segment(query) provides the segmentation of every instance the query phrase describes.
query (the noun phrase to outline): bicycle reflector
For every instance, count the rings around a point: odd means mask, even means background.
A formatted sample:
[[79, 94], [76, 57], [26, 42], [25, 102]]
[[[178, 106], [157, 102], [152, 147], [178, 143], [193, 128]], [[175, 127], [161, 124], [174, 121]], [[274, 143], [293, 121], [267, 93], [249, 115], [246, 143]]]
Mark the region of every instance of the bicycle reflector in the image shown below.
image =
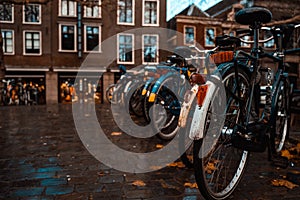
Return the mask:
[[156, 94], [155, 93], [151, 93], [149, 97], [148, 102], [154, 102], [156, 98]]
[[147, 91], [148, 90], [144, 89], [143, 88], [142, 93], [143, 96], [146, 95]]
[[208, 90], [209, 89], [209, 85], [207, 84], [203, 84], [205, 85], [200, 85], [198, 89], [197, 96], [197, 102], [198, 106], [202, 107], [204, 101]]

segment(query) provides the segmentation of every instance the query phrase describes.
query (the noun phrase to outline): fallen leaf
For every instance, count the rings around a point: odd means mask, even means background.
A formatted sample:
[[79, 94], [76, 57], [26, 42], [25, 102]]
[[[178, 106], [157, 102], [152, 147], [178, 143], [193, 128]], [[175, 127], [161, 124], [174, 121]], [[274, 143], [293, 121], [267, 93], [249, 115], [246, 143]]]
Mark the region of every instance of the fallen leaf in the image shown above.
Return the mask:
[[198, 187], [197, 183], [184, 183], [184, 187], [194, 188], [198, 188]]
[[143, 187], [146, 186], [145, 182], [144, 182], [140, 180], [137, 180], [133, 182], [132, 185], [137, 186]]
[[207, 165], [205, 166], [205, 170], [208, 174], [212, 174], [214, 170], [215, 171], [217, 168], [215, 166], [215, 162], [211, 162], [207, 163]]
[[122, 132], [112, 132], [111, 135], [114, 136], [118, 136], [122, 135]]
[[286, 180], [280, 179], [278, 180], [272, 180], [272, 185], [275, 186], [282, 186], [286, 187], [290, 189], [292, 189], [299, 186], [299, 185], [294, 184], [291, 182]]
[[161, 144], [156, 144], [156, 148], [158, 149], [162, 149], [164, 146]]
[[174, 162], [167, 165], [169, 167], [174, 167], [183, 168], [186, 166], [182, 163], [184, 162]]
[[291, 153], [287, 150], [282, 150], [281, 152], [281, 156], [288, 158], [288, 160], [292, 159], [294, 156], [290, 154]]

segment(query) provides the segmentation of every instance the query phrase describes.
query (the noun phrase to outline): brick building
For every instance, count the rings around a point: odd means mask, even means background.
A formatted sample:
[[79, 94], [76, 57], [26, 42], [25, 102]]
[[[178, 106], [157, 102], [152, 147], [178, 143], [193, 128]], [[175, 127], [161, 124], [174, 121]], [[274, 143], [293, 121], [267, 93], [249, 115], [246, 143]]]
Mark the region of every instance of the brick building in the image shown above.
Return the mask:
[[[166, 0], [71, 0], [30, 0], [25, 2], [20, 0], [5, 0], [0, 2], [0, 27], [3, 39], [3, 43], [5, 75], [4, 80], [14, 80], [15, 84], [24, 85], [24, 83], [29, 84], [36, 90], [42, 90], [37, 103], [54, 103], [66, 101], [66, 95], [73, 83], [79, 68], [88, 56], [97, 58], [96, 62], [87, 70], [78, 88], [88, 87], [100, 95], [98, 100], [103, 101], [102, 94], [107, 85], [115, 81], [117, 72], [117, 65], [123, 64], [129, 69], [139, 65], [148, 64], [155, 64], [160, 61], [163, 54], [159, 50], [164, 44], [165, 38], [154, 30], [158, 27], [166, 28]], [[131, 31], [138, 28], [145, 28], [150, 30], [139, 33]], [[110, 47], [103, 47], [102, 43], [108, 40], [113, 41]], [[94, 72], [104, 72], [100, 81]], [[115, 58], [107, 62], [107, 56]]]

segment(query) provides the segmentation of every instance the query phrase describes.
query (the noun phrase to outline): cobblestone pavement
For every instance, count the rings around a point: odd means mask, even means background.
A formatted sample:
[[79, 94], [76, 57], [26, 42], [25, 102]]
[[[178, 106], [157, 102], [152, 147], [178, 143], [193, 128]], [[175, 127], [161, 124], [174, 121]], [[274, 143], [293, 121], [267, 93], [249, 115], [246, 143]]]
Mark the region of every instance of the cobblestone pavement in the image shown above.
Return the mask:
[[[112, 199], [182, 199], [186, 200], [203, 199], [197, 189], [185, 187], [184, 183], [195, 183], [193, 171], [189, 169], [176, 167], [166, 167], [158, 171], [141, 174], [124, 173], [108, 167], [97, 160], [85, 149], [77, 134], [74, 124], [71, 105], [61, 105], [46, 106], [0, 107], [0, 199], [52, 200], [81, 199], [85, 200]], [[286, 169], [281, 169], [274, 167], [268, 162], [266, 153], [253, 153], [243, 179], [236, 191], [230, 198], [235, 200], [282, 199], [300, 199], [300, 188], [288, 189], [284, 187], [272, 187], [271, 180], [285, 178], [288, 172], [292, 170], [300, 170], [300, 163]], [[108, 105], [97, 105], [97, 114], [102, 125], [101, 127], [106, 130], [107, 137], [122, 147], [132, 151], [143, 150], [155, 150], [157, 144], [163, 144], [163, 141], [156, 137], [141, 140], [132, 138], [124, 134], [114, 136], [110, 133], [120, 131], [111, 118], [110, 110]], [[295, 126], [291, 135], [293, 139], [291, 145], [295, 145], [300, 134], [299, 127]], [[146, 185], [134, 186], [134, 181], [140, 181]]]

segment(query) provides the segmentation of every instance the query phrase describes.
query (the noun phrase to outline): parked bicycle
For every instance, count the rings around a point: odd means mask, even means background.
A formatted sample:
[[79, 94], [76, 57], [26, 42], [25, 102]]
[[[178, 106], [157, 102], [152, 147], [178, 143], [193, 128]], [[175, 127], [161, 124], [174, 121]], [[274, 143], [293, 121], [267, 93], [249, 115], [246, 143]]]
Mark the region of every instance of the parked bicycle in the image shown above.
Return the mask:
[[[196, 98], [196, 105], [192, 106], [193, 115], [189, 131], [189, 137], [194, 140], [193, 147], [193, 158], [196, 182], [202, 195], [207, 199], [225, 199], [232, 194], [240, 181], [248, 161], [250, 152], [264, 152], [268, 147], [269, 158], [276, 166], [287, 167], [288, 161], [285, 157], [281, 157], [280, 152], [283, 148], [289, 134], [290, 108], [290, 101], [289, 97], [292, 91], [289, 83], [288, 74], [288, 69], [284, 59], [285, 55], [300, 51], [299, 49], [286, 50], [285, 45], [290, 36], [291, 31], [300, 25], [285, 25], [267, 28], [261, 25], [271, 21], [272, 15], [270, 11], [264, 8], [254, 7], [240, 10], [235, 16], [236, 22], [245, 25], [249, 25], [254, 39], [255, 40], [250, 42], [237, 38], [235, 38], [245, 43], [252, 43], [253, 46], [250, 54], [241, 50], [234, 51], [234, 56], [232, 61], [218, 66], [218, 70], [222, 78], [209, 86], [204, 94], [203, 100], [201, 105], [198, 103], [200, 95], [196, 96], [198, 89], [203, 87], [196, 86], [194, 94], [192, 97]], [[263, 72], [267, 73], [267, 88], [266, 103], [261, 115], [259, 110], [260, 94], [260, 82]], [[274, 80], [270, 73], [271, 69], [261, 65], [261, 58], [268, 58], [277, 63]], [[276, 45], [275, 51], [271, 53], [264, 50], [260, 43], [268, 42], [273, 39]], [[273, 36], [264, 40], [259, 40], [259, 31], [264, 29], [270, 30]], [[217, 90], [223, 87], [227, 98], [222, 100], [222, 95]], [[215, 106], [219, 108], [222, 101], [225, 103], [224, 109], [220, 111]], [[200, 115], [206, 112], [204, 116]], [[202, 124], [205, 126], [198, 126]]]

